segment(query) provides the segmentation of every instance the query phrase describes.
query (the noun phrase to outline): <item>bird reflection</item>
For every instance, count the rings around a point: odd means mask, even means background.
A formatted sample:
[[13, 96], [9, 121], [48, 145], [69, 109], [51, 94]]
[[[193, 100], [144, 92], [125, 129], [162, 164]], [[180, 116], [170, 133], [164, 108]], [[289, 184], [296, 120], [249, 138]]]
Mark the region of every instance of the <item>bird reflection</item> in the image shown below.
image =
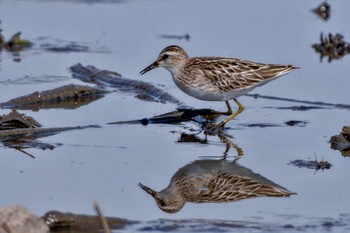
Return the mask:
[[230, 162], [226, 160], [197, 160], [179, 169], [173, 176], [168, 187], [158, 192], [140, 183], [139, 186], [154, 198], [159, 208], [165, 212], [170, 213], [176, 213], [182, 209], [186, 202], [200, 203], [211, 202], [225, 202], [236, 201], [256, 197], [286, 197], [297, 193], [292, 192], [281, 186], [243, 166], [239, 165], [236, 161]]

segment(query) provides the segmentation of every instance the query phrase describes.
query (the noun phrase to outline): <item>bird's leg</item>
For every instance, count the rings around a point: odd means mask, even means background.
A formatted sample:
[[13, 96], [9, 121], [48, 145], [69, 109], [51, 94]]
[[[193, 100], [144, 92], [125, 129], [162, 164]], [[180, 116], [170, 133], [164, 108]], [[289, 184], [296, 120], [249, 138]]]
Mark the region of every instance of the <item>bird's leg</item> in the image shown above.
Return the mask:
[[225, 115], [231, 115], [233, 113], [230, 105], [228, 101], [225, 101], [226, 104], [228, 109], [226, 112], [214, 111], [214, 114]]
[[[207, 132], [207, 133], [212, 134], [218, 134], [221, 129], [222, 129], [224, 125], [238, 115], [242, 112], [244, 111], [244, 106], [236, 99], [232, 99], [235, 101], [239, 108], [235, 113], [231, 114], [228, 118], [218, 124], [210, 124], [206, 126]], [[232, 113], [231, 106], [230, 108], [229, 105], [227, 101], [226, 102], [226, 103], [229, 109], [227, 111]]]
[[[242, 112], [244, 111], [244, 106], [235, 98], [234, 100], [238, 106], [239, 108], [236, 112], [231, 115], [226, 119], [220, 123], [219, 122], [218, 127], [222, 127], [228, 122], [234, 118]], [[226, 102], [229, 107], [227, 100]]]
[[225, 101], [225, 102], [227, 106], [228, 110], [225, 114], [226, 115], [231, 115], [233, 113], [230, 105], [228, 101]]

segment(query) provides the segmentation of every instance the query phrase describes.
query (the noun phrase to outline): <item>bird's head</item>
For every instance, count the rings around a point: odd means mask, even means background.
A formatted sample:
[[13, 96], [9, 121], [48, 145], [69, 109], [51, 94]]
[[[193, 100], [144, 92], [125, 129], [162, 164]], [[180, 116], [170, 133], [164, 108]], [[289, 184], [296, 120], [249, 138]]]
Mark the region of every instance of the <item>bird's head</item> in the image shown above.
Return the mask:
[[166, 68], [168, 70], [173, 74], [176, 73], [179, 68], [183, 66], [188, 58], [188, 56], [186, 52], [180, 47], [176, 45], [172, 45], [163, 49], [160, 53], [157, 59], [157, 60], [140, 72], [141, 76], [142, 75], [151, 70], [155, 68], [162, 67]]

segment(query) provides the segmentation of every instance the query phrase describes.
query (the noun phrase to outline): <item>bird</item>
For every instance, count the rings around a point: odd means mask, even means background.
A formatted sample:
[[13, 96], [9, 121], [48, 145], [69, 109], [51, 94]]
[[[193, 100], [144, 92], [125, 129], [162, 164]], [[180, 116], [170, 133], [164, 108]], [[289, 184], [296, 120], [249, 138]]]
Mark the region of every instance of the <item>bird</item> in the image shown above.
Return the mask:
[[198, 203], [217, 202], [217, 203], [224, 202], [237, 201], [250, 198], [259, 197], [288, 197], [297, 193], [292, 192], [281, 186], [243, 166], [239, 165], [236, 161], [232, 162], [225, 160], [213, 160], [205, 159], [203, 160], [197, 160], [179, 169], [172, 177], [168, 186], [164, 189], [158, 192], [140, 183], [138, 184], [145, 192], [149, 194], [155, 199], [156, 203], [161, 210], [168, 213], [176, 213], [182, 209], [186, 202]]
[[[162, 50], [156, 60], [139, 73], [142, 75], [158, 67], [163, 67], [170, 72], [177, 87], [187, 94], [198, 99], [208, 101], [225, 101], [227, 108], [227, 112], [218, 112], [229, 116], [218, 124], [212, 124], [213, 128], [221, 128], [228, 122], [244, 111], [244, 106], [236, 99], [239, 97], [251, 91], [256, 87], [261, 86], [298, 68], [292, 65], [266, 64], [234, 58], [216, 57], [189, 57], [184, 49], [177, 45], [170, 45]], [[233, 100], [238, 106], [238, 110], [233, 113], [228, 100]]]

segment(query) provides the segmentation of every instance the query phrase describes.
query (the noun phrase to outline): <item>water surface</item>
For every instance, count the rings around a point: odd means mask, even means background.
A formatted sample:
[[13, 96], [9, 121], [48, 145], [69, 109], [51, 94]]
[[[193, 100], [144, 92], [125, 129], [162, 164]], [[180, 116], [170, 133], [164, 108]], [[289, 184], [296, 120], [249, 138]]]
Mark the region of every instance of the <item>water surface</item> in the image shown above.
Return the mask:
[[[323, 218], [336, 220], [350, 212], [348, 169], [350, 165], [350, 160], [330, 148], [329, 140], [331, 136], [339, 133], [343, 125], [349, 125], [350, 113], [348, 109], [329, 108], [305, 111], [280, 110], [276, 107], [289, 107], [299, 104], [241, 96], [240, 100], [247, 109], [228, 125], [226, 133], [232, 137], [231, 141], [243, 150], [244, 155], [238, 163], [299, 194], [286, 198], [258, 198], [230, 203], [188, 204], [179, 212], [173, 215], [162, 212], [155, 204], [154, 200], [137, 186], [139, 181], [159, 190], [167, 186], [173, 174], [180, 168], [205, 156], [222, 156], [227, 146], [216, 136], [209, 136], [207, 144], [177, 142], [182, 132], [191, 133], [200, 131], [199, 125], [190, 122], [173, 125], [160, 124], [144, 126], [138, 125], [105, 125], [109, 122], [139, 119], [164, 113], [176, 109], [175, 105], [141, 101], [130, 94], [114, 92], [93, 103], [73, 110], [57, 109], [23, 112], [35, 118], [46, 127], [99, 124], [103, 127], [66, 132], [42, 139], [43, 142], [62, 144], [54, 150], [27, 149], [36, 159], [31, 158], [13, 149], [1, 147], [0, 183], [2, 187], [0, 205], [18, 204], [24, 205], [40, 216], [52, 209], [77, 213], [94, 214], [91, 203], [97, 199], [103, 208], [104, 214], [142, 221], [153, 221], [159, 219], [188, 219], [254, 221], [265, 223], [305, 224], [313, 221], [322, 222]], [[41, 91], [72, 83], [79, 84], [83, 82], [72, 78], [68, 68], [79, 62], [118, 72], [131, 79], [145, 80], [160, 86], [190, 106], [225, 110], [225, 103], [200, 101], [188, 96], [177, 89], [168, 72], [163, 69], [157, 69], [141, 77], [138, 72], [154, 61], [164, 47], [174, 43], [182, 46], [190, 56], [203, 56], [210, 55], [234, 57], [268, 63], [287, 63], [302, 68], [253, 91], [258, 94], [305, 100], [349, 104], [349, 56], [329, 63], [325, 59], [322, 63], [310, 45], [318, 42], [321, 32], [342, 33], [350, 41], [348, 1], [331, 2], [332, 10], [330, 20], [325, 22], [310, 11], [320, 2], [288, 1], [139, 1], [13, 1], [1, 0], [0, 5], [1, 25], [4, 36], [8, 38], [17, 31], [22, 31], [22, 37], [33, 42], [33, 47], [20, 52], [21, 61], [15, 62], [11, 53], [4, 51], [0, 54], [0, 102], [36, 91]], [[41, 45], [53, 41], [73, 42], [90, 47], [90, 52], [58, 52], [45, 50]], [[320, 159], [329, 161], [333, 166], [330, 170], [318, 171], [287, 165], [290, 161], [298, 159], [314, 159], [314, 154]], [[163, 34], [174, 35], [190, 34], [190, 40], [164, 39], [159, 36]], [[283, 123], [290, 120], [307, 121], [305, 127], [288, 127]], [[279, 127], [247, 127], [248, 124], [275, 124]], [[238, 154], [232, 148], [229, 152], [229, 160]], [[1, 110], [2, 115], [10, 110]]]

